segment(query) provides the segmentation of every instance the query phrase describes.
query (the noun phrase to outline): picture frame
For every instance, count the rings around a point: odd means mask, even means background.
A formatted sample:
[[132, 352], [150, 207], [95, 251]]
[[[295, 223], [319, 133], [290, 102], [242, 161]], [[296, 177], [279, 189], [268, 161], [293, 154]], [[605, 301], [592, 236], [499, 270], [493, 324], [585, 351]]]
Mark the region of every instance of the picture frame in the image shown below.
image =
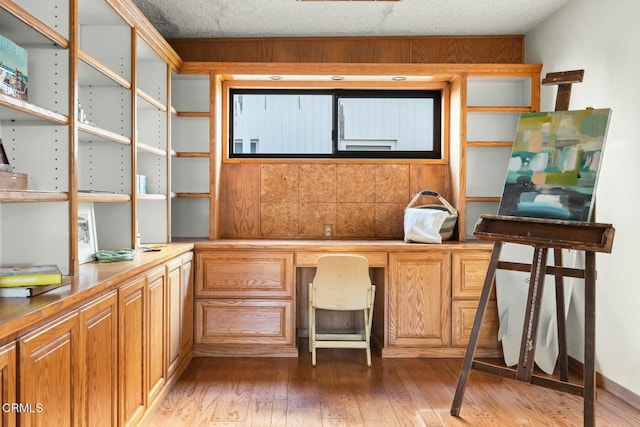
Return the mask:
[[78, 238], [78, 258], [80, 265], [95, 260], [94, 254], [98, 251], [96, 227], [95, 226], [95, 216], [93, 203], [80, 203], [78, 206], [77, 216]]
[[9, 159], [6, 153], [1, 138], [0, 141], [0, 172], [11, 172], [12, 170], [11, 166], [10, 165]]

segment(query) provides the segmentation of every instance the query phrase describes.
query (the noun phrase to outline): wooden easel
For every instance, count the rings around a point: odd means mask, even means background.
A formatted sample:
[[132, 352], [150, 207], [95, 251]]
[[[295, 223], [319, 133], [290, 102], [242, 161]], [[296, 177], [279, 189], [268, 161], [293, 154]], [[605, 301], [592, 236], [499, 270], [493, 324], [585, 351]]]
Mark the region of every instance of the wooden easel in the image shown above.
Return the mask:
[[[493, 215], [482, 215], [474, 231], [474, 236], [495, 242], [486, 275], [450, 413], [454, 416], [459, 415], [470, 371], [474, 369], [580, 396], [584, 399], [583, 426], [595, 426], [595, 284], [596, 280], [595, 263], [595, 252], [611, 253], [614, 231], [613, 225], [590, 222], [577, 222]], [[483, 320], [494, 285], [496, 269], [530, 272], [529, 287], [518, 363], [516, 368], [510, 368], [474, 359]], [[583, 385], [569, 383], [564, 300], [563, 277], [583, 278], [585, 287], [585, 336]], [[534, 374], [534, 361], [538, 325], [545, 275], [555, 275], [556, 310], [559, 347], [559, 379]], [[571, 83], [582, 81], [584, 70], [547, 74], [542, 84], [558, 84], [559, 88], [556, 103], [556, 111], [568, 110]], [[534, 246], [532, 264], [499, 261], [502, 245], [506, 242]], [[585, 250], [585, 269], [562, 267], [562, 249]], [[554, 266], [547, 266], [548, 249], [554, 250]]]

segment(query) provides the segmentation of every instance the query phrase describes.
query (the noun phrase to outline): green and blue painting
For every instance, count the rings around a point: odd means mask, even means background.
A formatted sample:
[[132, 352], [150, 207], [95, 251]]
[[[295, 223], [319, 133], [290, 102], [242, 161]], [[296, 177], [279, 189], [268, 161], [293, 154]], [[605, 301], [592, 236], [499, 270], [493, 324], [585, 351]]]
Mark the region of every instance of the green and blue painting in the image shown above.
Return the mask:
[[611, 114], [611, 109], [587, 109], [583, 110], [531, 113], [522, 114], [519, 120], [503, 193], [498, 214], [503, 215], [575, 221], [589, 221], [591, 217], [594, 193], [600, 167], [606, 134]]

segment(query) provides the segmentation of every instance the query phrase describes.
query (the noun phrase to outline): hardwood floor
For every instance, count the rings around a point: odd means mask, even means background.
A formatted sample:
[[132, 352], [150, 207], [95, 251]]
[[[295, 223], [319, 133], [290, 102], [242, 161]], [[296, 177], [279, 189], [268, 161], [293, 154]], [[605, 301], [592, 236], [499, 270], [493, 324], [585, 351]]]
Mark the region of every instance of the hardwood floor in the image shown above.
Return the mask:
[[[536, 386], [494, 376], [472, 370], [459, 419], [449, 414], [462, 359], [383, 359], [373, 356], [371, 369], [366, 367], [364, 350], [318, 350], [318, 365], [313, 369], [304, 342], [298, 358], [195, 358], [149, 422], [153, 426], [386, 426], [582, 426], [582, 398]], [[640, 411], [602, 390], [598, 390], [596, 408], [597, 426], [640, 426]]]

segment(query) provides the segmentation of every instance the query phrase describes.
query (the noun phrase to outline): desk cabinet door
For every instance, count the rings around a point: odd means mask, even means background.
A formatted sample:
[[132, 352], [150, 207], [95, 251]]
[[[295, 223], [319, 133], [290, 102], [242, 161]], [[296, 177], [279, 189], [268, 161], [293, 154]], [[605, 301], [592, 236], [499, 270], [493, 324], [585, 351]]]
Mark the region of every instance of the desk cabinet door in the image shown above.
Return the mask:
[[119, 288], [119, 407], [120, 425], [128, 425], [135, 424], [143, 415], [146, 403], [145, 389], [146, 375], [146, 354], [145, 350], [146, 332], [145, 324], [146, 302], [146, 277], [139, 277]]
[[181, 299], [180, 303], [181, 327], [180, 343], [181, 347], [180, 357], [183, 358], [192, 350], [194, 339], [193, 329], [194, 323], [194, 288], [193, 259], [192, 252], [183, 257], [183, 262], [181, 284]]
[[389, 345], [393, 347], [439, 347], [448, 346], [450, 342], [450, 283], [451, 265], [449, 252], [440, 252], [431, 251], [416, 253], [396, 253], [390, 254], [390, 267], [389, 302], [388, 310], [389, 316]]
[[147, 403], [150, 404], [155, 398], [161, 390], [165, 383], [166, 377], [166, 348], [165, 344], [167, 335], [166, 328], [166, 283], [165, 268], [161, 267], [150, 272], [147, 276], [147, 304], [148, 308], [146, 321], [147, 325], [146, 329], [148, 338], [147, 344], [148, 394]]
[[[12, 403], [18, 401], [16, 393], [16, 383], [17, 379], [16, 372], [16, 346], [13, 342], [0, 347], [0, 399], [2, 403]], [[15, 427], [16, 423], [16, 411], [2, 411], [0, 414], [0, 427]]]
[[90, 426], [118, 426], [117, 411], [117, 351], [118, 337], [117, 292], [113, 291], [105, 296], [80, 309], [80, 333], [82, 345], [82, 362], [84, 367], [82, 389], [82, 395], [83, 401], [81, 414], [83, 425]]
[[80, 353], [78, 312], [76, 311], [44, 326], [20, 339], [20, 365], [19, 372], [20, 382], [19, 403], [31, 404], [31, 410], [20, 412], [19, 420], [20, 426], [52, 425], [69, 426], [79, 425], [81, 397], [77, 385], [81, 383], [82, 364], [79, 357]]

